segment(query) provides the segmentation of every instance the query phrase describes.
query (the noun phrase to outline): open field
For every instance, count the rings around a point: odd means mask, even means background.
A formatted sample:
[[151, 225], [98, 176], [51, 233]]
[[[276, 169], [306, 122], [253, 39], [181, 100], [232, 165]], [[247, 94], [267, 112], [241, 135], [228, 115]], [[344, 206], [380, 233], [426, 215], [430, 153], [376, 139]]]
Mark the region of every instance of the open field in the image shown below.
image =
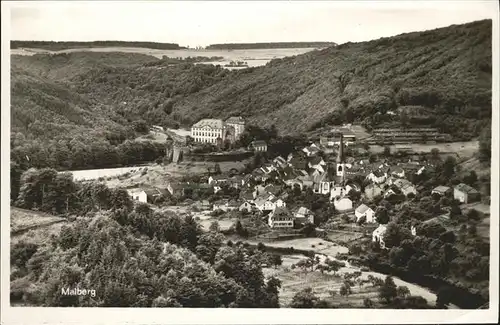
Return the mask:
[[[177, 164], [173, 163], [166, 165], [160, 165], [156, 164], [148, 165], [146, 171], [143, 170], [132, 173], [125, 178], [121, 177], [116, 177], [106, 180], [106, 185], [112, 188], [121, 186], [122, 187], [131, 187], [144, 185], [161, 187], [165, 187], [168, 182], [185, 176], [202, 175], [207, 173], [209, 167], [213, 168], [216, 163], [210, 162], [182, 162]], [[244, 167], [245, 161], [240, 162], [218, 162], [222, 172], [227, 172], [234, 168], [239, 170]]]
[[40, 212], [35, 211], [27, 210], [11, 207], [11, 217], [10, 219], [11, 233], [16, 233], [29, 230], [30, 229], [38, 228], [65, 221], [66, 219], [48, 214]]
[[[394, 153], [398, 148], [403, 147], [411, 148], [411, 150], [417, 153], [423, 152], [426, 153], [430, 153], [432, 149], [437, 148], [440, 152], [445, 153], [455, 153], [462, 157], [472, 157], [477, 151], [479, 147], [479, 141], [469, 141], [465, 142], [438, 143], [434, 144], [421, 144], [395, 145], [388, 145]], [[369, 150], [375, 153], [382, 153], [384, 149], [384, 146], [376, 145], [371, 145]]]
[[228, 230], [237, 220], [237, 218], [229, 218], [219, 219], [211, 217], [207, 218], [200, 218], [199, 224], [201, 225], [203, 230], [208, 231], [210, 226], [213, 221], [217, 221], [220, 227], [220, 230], [223, 231]]
[[[316, 295], [321, 298], [331, 301], [337, 306], [341, 306], [362, 307], [364, 298], [370, 298], [376, 303], [377, 289], [368, 284], [360, 289], [358, 285], [352, 288], [353, 293], [348, 298], [340, 296], [339, 290], [343, 283], [343, 278], [340, 272], [336, 275], [330, 274], [322, 274], [318, 271], [312, 271], [305, 272], [299, 269], [290, 270], [290, 265], [296, 263], [300, 260], [300, 256], [283, 256], [283, 265], [277, 268], [263, 268], [265, 276], [274, 276], [278, 278], [282, 281], [282, 286], [280, 292], [280, 303], [282, 307], [287, 307], [291, 302], [295, 294], [299, 291], [308, 287], [311, 287]], [[335, 291], [336, 295], [332, 297], [329, 291]]]
[[[334, 243], [318, 238], [298, 238], [300, 239], [295, 239], [279, 241], [267, 242], [263, 242], [266, 246], [273, 247], [287, 248], [292, 247], [296, 249], [305, 250], [313, 250], [320, 254], [324, 254], [335, 257], [338, 253], [348, 253], [348, 249], [346, 247], [340, 246]], [[249, 244], [258, 244], [258, 242], [249, 240]]]
[[73, 174], [73, 178], [75, 181], [90, 180], [94, 180], [103, 177], [116, 177], [128, 173], [133, 173], [142, 171], [146, 166], [135, 166], [133, 167], [106, 168], [102, 169], [93, 169], [85, 170], [67, 171]]
[[328, 238], [332, 241], [337, 241], [348, 242], [364, 237], [363, 233], [356, 232], [336, 231], [329, 231], [328, 234]]

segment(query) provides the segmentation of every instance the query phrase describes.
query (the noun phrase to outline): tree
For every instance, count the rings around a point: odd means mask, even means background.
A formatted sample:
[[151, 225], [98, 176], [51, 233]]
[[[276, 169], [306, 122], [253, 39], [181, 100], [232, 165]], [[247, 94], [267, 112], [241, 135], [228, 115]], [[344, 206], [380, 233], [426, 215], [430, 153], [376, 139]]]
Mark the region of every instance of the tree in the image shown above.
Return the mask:
[[478, 211], [475, 209], [471, 209], [467, 212], [467, 216], [469, 220], [479, 221], [480, 220], [480, 216]]
[[400, 113], [400, 122], [403, 128], [406, 128], [408, 126], [409, 122], [409, 118], [407, 113], [406, 110], [402, 109]]
[[211, 222], [209, 229], [212, 232], [220, 232], [220, 226], [217, 220], [215, 220]]
[[378, 295], [380, 300], [388, 304], [395, 298], [397, 297], [397, 287], [392, 277], [391, 276], [387, 276], [382, 286], [380, 286]]
[[342, 263], [338, 261], [327, 258], [325, 261], [325, 264], [327, 267], [326, 271], [331, 272], [333, 272], [335, 275], [340, 268], [345, 266], [345, 263]]
[[404, 240], [413, 238], [412, 237], [412, 236], [409, 229], [403, 227], [399, 224], [392, 222], [387, 225], [386, 233], [385, 231], [384, 238], [384, 242], [386, 247], [390, 247], [399, 246]]
[[283, 261], [281, 255], [277, 254], [272, 254], [271, 257], [271, 265], [272, 265], [276, 268], [281, 265]]
[[339, 292], [341, 296], [348, 297], [352, 292], [351, 286], [349, 282], [345, 281], [344, 281], [343, 285], [340, 287]]
[[405, 286], [398, 286], [397, 291], [397, 296], [403, 298], [405, 298], [411, 294], [409, 288]]
[[221, 174], [221, 168], [219, 164], [217, 162], [214, 166], [214, 174], [217, 175]]
[[132, 124], [135, 131], [139, 133], [144, 134], [149, 132], [149, 129], [147, 123], [143, 120], [137, 120], [132, 123]]
[[478, 180], [478, 178], [476, 173], [473, 169], [472, 171], [470, 171], [468, 175], [464, 177], [464, 183], [465, 183], [471, 186], [475, 186]]
[[385, 146], [383, 151], [383, 155], [386, 157], [390, 157], [391, 155], [391, 150], [389, 146]]
[[461, 216], [462, 215], [462, 211], [457, 201], [455, 200], [453, 200], [451, 204], [450, 211], [450, 213], [449, 214], [451, 219], [456, 219], [456, 218]]
[[438, 148], [435, 148], [431, 149], [431, 157], [432, 161], [436, 162], [440, 160], [440, 152]]
[[319, 300], [319, 299], [314, 293], [312, 289], [313, 288], [308, 287], [296, 293], [292, 299], [292, 301], [290, 305], [291, 308], [314, 308]]
[[450, 156], [448, 156], [445, 160], [442, 167], [442, 172], [443, 176], [447, 179], [451, 179], [455, 172], [456, 163], [456, 159], [454, 157]]
[[357, 222], [358, 225], [360, 226], [364, 224], [365, 222], [366, 224], [366, 215], [363, 215]]
[[477, 227], [475, 223], [471, 223], [468, 225], [467, 232], [468, 230], [468, 235], [472, 237], [476, 237], [477, 235]]
[[386, 208], [382, 206], [378, 206], [375, 212], [377, 222], [380, 224], [387, 224], [389, 221], [390, 220], [388, 212]]
[[365, 308], [373, 308], [374, 306], [374, 304], [372, 300], [368, 298], [366, 298], [363, 300], [363, 304]]

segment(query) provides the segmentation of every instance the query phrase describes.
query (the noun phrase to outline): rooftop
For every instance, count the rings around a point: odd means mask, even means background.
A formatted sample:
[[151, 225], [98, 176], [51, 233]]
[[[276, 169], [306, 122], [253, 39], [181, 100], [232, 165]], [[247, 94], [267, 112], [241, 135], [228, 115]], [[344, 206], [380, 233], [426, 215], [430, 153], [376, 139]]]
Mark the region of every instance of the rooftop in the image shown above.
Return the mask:
[[251, 142], [251, 145], [254, 146], [267, 146], [267, 143], [263, 140], [255, 140]]
[[223, 121], [219, 119], [203, 119], [199, 121], [192, 126], [194, 128], [199, 128], [208, 127], [214, 129], [222, 129], [224, 125]]
[[231, 116], [233, 117], [229, 117], [226, 121], [226, 123], [237, 124], [245, 124], [245, 120], [240, 116], [234, 117], [236, 116]]
[[305, 207], [300, 207], [297, 212], [297, 214], [306, 215], [313, 213], [309, 209]]
[[364, 213], [371, 208], [364, 204], [360, 205], [356, 210], [356, 212], [360, 213]]
[[441, 192], [445, 192], [449, 190], [451, 188], [449, 187], [440, 185], [433, 189], [433, 191]]
[[456, 184], [455, 189], [465, 193], [480, 193], [477, 190], [470, 186], [464, 183], [461, 183], [457, 185]]

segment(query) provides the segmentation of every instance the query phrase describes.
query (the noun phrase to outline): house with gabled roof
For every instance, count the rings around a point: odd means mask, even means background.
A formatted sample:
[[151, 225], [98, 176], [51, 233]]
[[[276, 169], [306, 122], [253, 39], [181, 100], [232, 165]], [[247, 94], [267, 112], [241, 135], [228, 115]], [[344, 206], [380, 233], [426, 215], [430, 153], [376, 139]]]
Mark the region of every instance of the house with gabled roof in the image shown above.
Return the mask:
[[147, 194], [145, 190], [140, 188], [135, 188], [133, 189], [128, 189], [127, 192], [129, 195], [133, 200], [145, 203], [149, 202], [148, 201]]
[[312, 156], [317, 155], [320, 151], [319, 147], [313, 143], [310, 146], [303, 148], [302, 152], [303, 151], [308, 157]]
[[312, 211], [307, 208], [302, 206], [295, 212], [294, 217], [296, 223], [301, 225], [308, 224], [306, 223], [314, 224], [314, 215]]
[[275, 197], [272, 195], [264, 195], [257, 197], [254, 201], [256, 208], [261, 211], [271, 211], [275, 209], [276, 208], [276, 204], [272, 201]]
[[365, 178], [376, 184], [381, 184], [385, 182], [387, 178], [387, 172], [386, 174], [383, 170], [377, 169], [375, 169], [369, 173]]
[[409, 181], [405, 179], [397, 179], [393, 181], [393, 184], [398, 187], [405, 196], [407, 196], [410, 194], [416, 195], [417, 193], [416, 186]]
[[454, 187], [454, 199], [458, 200], [459, 202], [467, 204], [472, 202], [479, 201], [480, 199], [480, 194], [477, 190], [470, 186], [464, 183], [460, 183]]
[[341, 212], [344, 211], [348, 211], [353, 209], [353, 204], [351, 199], [345, 196], [343, 197], [336, 197], [333, 201], [334, 205], [336, 210]]
[[293, 179], [289, 179], [284, 181], [285, 184], [290, 187], [293, 188], [296, 186], [298, 186], [302, 192], [304, 186], [302, 181], [300, 179], [294, 178]]
[[325, 169], [326, 163], [322, 157], [318, 156], [313, 156], [315, 157], [311, 157], [308, 162], [308, 167], [312, 169], [315, 169], [320, 168], [323, 170]]
[[277, 197], [274, 197], [270, 199], [270, 200], [275, 207], [275, 208], [280, 207], [284, 207], [286, 206], [286, 202], [282, 199]]
[[255, 140], [251, 142], [249, 146], [249, 150], [252, 150], [256, 152], [266, 152], [268, 148], [267, 144], [265, 141], [261, 140]]
[[272, 194], [275, 196], [276, 196], [280, 193], [282, 189], [278, 186], [273, 184], [270, 184], [264, 187], [264, 189], [265, 192]]
[[385, 191], [383, 195], [384, 195], [384, 198], [387, 198], [394, 195], [403, 195], [402, 191], [395, 185], [390, 185]]
[[394, 166], [393, 168], [392, 166], [390, 172], [392, 176], [400, 178], [404, 178], [405, 176], [405, 172], [403, 168], [399, 166]]
[[368, 206], [364, 204], [361, 204], [361, 205], [357, 207], [355, 211], [356, 221], [357, 223], [361, 218], [365, 217], [366, 219], [365, 223], [372, 223], [376, 221], [375, 218], [375, 213], [373, 209], [372, 209]]
[[244, 211], [251, 212], [257, 209], [255, 205], [255, 204], [248, 201], [246, 201], [241, 204], [238, 209], [240, 211]]
[[292, 229], [294, 226], [294, 217], [286, 207], [279, 207], [269, 213], [268, 219], [268, 223], [271, 228], [276, 229]]
[[208, 184], [213, 185], [213, 184], [217, 184], [221, 185], [221, 184], [229, 182], [228, 181], [228, 176], [224, 175], [210, 175], [208, 179]]
[[446, 186], [443, 186], [442, 185], [435, 187], [431, 192], [431, 194], [436, 194], [441, 196], [445, 196], [450, 195], [453, 191], [450, 187]]
[[283, 158], [284, 157], [279, 156], [274, 159], [273, 158], [273, 163], [275, 167], [282, 168], [288, 165], [287, 161]]
[[378, 242], [381, 248], [385, 250], [385, 246], [384, 237], [387, 230], [387, 226], [385, 225], [379, 225], [379, 227], [374, 230], [372, 234], [372, 241], [374, 242]]

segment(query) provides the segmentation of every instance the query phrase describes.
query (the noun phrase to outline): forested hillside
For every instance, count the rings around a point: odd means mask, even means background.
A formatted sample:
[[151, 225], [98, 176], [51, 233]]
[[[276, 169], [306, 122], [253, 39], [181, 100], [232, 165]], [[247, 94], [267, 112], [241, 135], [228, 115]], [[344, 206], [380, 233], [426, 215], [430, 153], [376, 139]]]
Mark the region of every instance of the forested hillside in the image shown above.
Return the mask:
[[[117, 146], [147, 129], [147, 125], [160, 125], [168, 127], [189, 126], [201, 118], [209, 117], [226, 118], [232, 115], [241, 115], [251, 123], [264, 127], [274, 124], [281, 134], [306, 133], [325, 126], [345, 122], [360, 122], [369, 128], [394, 123], [434, 126], [460, 140], [476, 137], [491, 121], [491, 21], [486, 20], [429, 31], [412, 33], [361, 43], [349, 43], [296, 56], [271, 61], [266, 66], [230, 71], [218, 66], [192, 63], [182, 60], [159, 59], [146, 55], [126, 53], [99, 53], [87, 52], [51, 55], [12, 56], [12, 95], [13, 157], [18, 157], [26, 167], [76, 168], [102, 165], [101, 155], [112, 146]], [[45, 147], [52, 140], [61, 145], [64, 155], [53, 149], [52, 157], [47, 163]], [[61, 160], [60, 155], [69, 157], [86, 156], [77, 163]], [[127, 161], [117, 152], [112, 162]], [[70, 145], [71, 140], [82, 141], [82, 146]], [[141, 156], [137, 154], [133, 161], [141, 161]], [[35, 164], [33, 156], [42, 159]]]
[[276, 124], [279, 130], [289, 133], [309, 131], [330, 121], [366, 121], [369, 126], [377, 122], [377, 114], [403, 106], [413, 106], [423, 111], [429, 110], [432, 114], [426, 123], [438, 126], [442, 131], [457, 134], [476, 135], [491, 117], [491, 21], [485, 20], [428, 31], [412, 33], [361, 43], [348, 43], [318, 51], [272, 61], [264, 67], [247, 69], [233, 74], [216, 84], [175, 103], [173, 112], [196, 120], [201, 117], [221, 115], [226, 116], [236, 114], [244, 116], [252, 122], [264, 125]]

